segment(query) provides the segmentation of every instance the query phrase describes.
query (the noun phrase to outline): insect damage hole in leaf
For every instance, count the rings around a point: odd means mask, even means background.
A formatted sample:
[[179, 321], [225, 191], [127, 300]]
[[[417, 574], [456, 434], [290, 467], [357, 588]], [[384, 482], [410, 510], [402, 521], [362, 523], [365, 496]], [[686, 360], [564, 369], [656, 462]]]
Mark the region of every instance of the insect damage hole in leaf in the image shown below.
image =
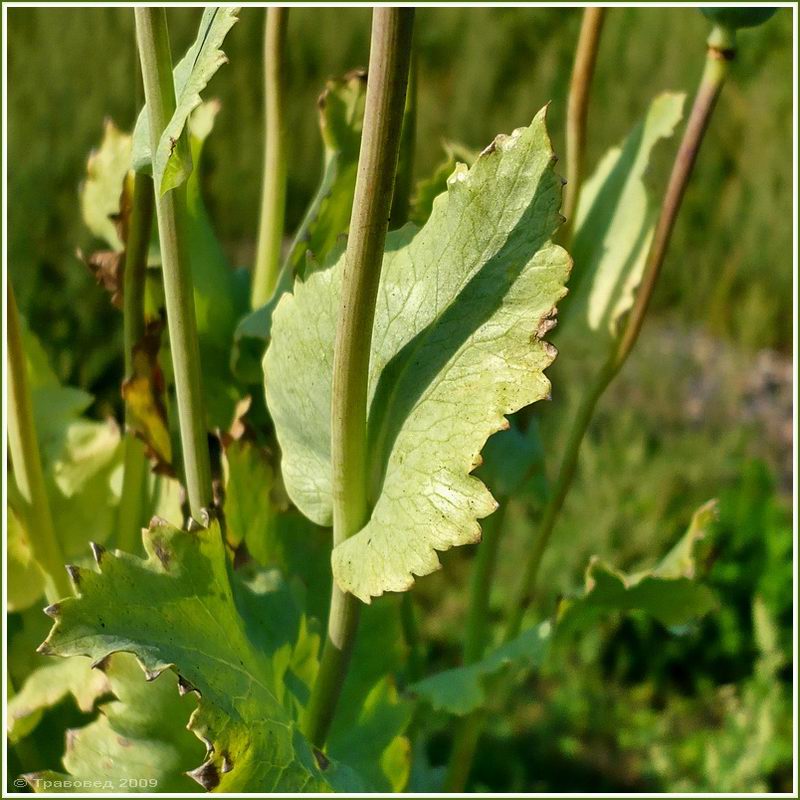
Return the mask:
[[[507, 426], [506, 416], [550, 394], [544, 370], [554, 359], [555, 349], [536, 335], [564, 294], [571, 263], [568, 254], [550, 240], [559, 224], [562, 181], [556, 172], [543, 109], [529, 126], [497, 138], [469, 170], [459, 163], [423, 228], [408, 225], [388, 235], [375, 318], [369, 380], [369, 428], [372, 515], [364, 529], [333, 550], [333, 573], [341, 588], [366, 601], [385, 592], [409, 589], [414, 575], [423, 576], [439, 568], [437, 552], [480, 539], [478, 521], [497, 507], [488, 489], [472, 473], [487, 437]], [[267, 399], [283, 454], [282, 470], [289, 495], [302, 512], [319, 524], [331, 524], [330, 418], [332, 359], [344, 260], [341, 254], [286, 294], [275, 310], [271, 343], [264, 360]]]

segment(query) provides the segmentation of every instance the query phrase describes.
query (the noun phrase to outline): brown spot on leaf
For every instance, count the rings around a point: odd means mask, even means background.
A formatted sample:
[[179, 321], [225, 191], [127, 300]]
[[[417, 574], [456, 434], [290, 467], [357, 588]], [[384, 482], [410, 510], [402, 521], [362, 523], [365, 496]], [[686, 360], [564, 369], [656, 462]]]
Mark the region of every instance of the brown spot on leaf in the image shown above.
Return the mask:
[[208, 791], [211, 791], [219, 785], [220, 781], [219, 771], [213, 761], [207, 761], [188, 775], [201, 785]]
[[92, 551], [94, 559], [97, 565], [100, 566], [103, 558], [106, 552], [105, 548], [101, 545], [95, 542], [90, 542], [90, 547]]
[[182, 696], [192, 692], [197, 692], [197, 689], [182, 675], [178, 674], [178, 686], [179, 694]]
[[154, 552], [164, 568], [168, 570], [171, 560], [171, 555], [161, 542], [156, 542], [154, 548]]
[[56, 620], [60, 614], [61, 608], [59, 603], [54, 603], [44, 608], [44, 613], [48, 616]]
[[74, 587], [77, 589], [79, 588], [82, 578], [80, 568], [74, 565], [66, 565], [66, 570], [71, 581]]

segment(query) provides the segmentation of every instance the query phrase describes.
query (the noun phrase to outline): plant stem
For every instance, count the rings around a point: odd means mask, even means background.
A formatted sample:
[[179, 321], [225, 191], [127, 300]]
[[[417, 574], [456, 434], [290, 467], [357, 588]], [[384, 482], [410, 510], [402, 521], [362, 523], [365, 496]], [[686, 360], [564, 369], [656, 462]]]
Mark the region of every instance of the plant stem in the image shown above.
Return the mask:
[[561, 235], [563, 241], [567, 242], [571, 237], [582, 184], [586, 136], [586, 127], [591, 86], [599, 48], [599, 42], [605, 18], [606, 9], [601, 7], [587, 7], [584, 12], [573, 68], [568, 100], [566, 135], [567, 175], [563, 213], [566, 219]]
[[9, 280], [7, 288], [7, 318], [8, 446], [17, 487], [25, 503], [25, 523], [32, 555], [44, 573], [46, 599], [53, 603], [72, 594], [59, 541], [56, 536], [45, 485], [35, 425], [19, 316], [12, 285]]
[[[123, 312], [125, 379], [132, 377], [134, 369], [134, 348], [145, 336], [145, 307], [144, 303], [147, 260], [152, 224], [154, 200], [154, 189], [151, 177], [143, 173], [136, 173], [134, 180], [130, 218], [124, 261]], [[126, 430], [124, 445], [124, 461], [123, 484], [117, 514], [117, 545], [122, 551], [136, 552], [141, 526], [147, 522], [143, 517], [143, 503], [145, 488], [147, 460], [143, 445], [135, 437], [131, 430]], [[126, 424], [130, 427], [129, 411], [126, 407]]]
[[265, 142], [261, 213], [255, 265], [251, 291], [251, 306], [255, 309], [267, 302], [273, 293], [279, 272], [283, 235], [287, 181], [287, 136], [285, 114], [285, 49], [289, 10], [285, 7], [269, 7], [266, 13], [264, 43], [265, 116]]
[[[333, 500], [333, 538], [335, 546], [359, 531], [368, 520], [366, 435], [367, 431], [367, 385], [373, 321], [398, 156], [408, 76], [414, 8], [380, 7], [373, 10], [372, 33], [364, 124], [344, 271], [342, 293], [333, 364], [332, 437]], [[351, 594], [342, 592], [334, 582], [328, 625], [328, 633], [316, 682], [314, 686], [304, 722], [305, 734], [319, 748], [325, 743], [346, 672], [358, 621], [358, 601]]]
[[[200, 361], [191, 273], [186, 240], [186, 184], [162, 194], [156, 186], [156, 212], [158, 224], [167, 315], [174, 374], [186, 485], [191, 515], [197, 524], [205, 524], [211, 503], [211, 478], [205, 416], [201, 391]], [[134, 9], [138, 44], [150, 129], [151, 151], [156, 152], [159, 139], [175, 109], [175, 99], [171, 55], [165, 9], [156, 7], [138, 7]]]
[[557, 482], [544, 513], [539, 534], [529, 554], [518, 596], [512, 606], [505, 639], [513, 638], [519, 631], [523, 616], [534, 595], [542, 556], [548, 544], [556, 521], [574, 477], [580, 446], [599, 398], [619, 371], [636, 343], [667, 252], [674, 225], [708, 124], [729, 70], [729, 64], [735, 55], [735, 41], [732, 33], [719, 27], [713, 30], [709, 39], [705, 66], [690, 116], [675, 159], [646, 261], [642, 280], [622, 334], [611, 356], [584, 397], [571, 427]]

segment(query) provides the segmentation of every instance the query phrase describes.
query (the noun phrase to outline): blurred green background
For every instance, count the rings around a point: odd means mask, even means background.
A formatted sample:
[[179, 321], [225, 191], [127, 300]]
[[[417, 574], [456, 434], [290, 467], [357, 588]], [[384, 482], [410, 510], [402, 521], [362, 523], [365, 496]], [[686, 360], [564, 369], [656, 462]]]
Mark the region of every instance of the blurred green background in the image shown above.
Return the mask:
[[[623, 568], [649, 561], [674, 541], [699, 503], [718, 495], [722, 507], [710, 580], [721, 596], [721, 611], [677, 640], [643, 619], [603, 629], [568, 662], [532, 680], [520, 691], [531, 700], [493, 723], [471, 787], [497, 790], [788, 791], [791, 787], [791, 609], [792, 57], [791, 13], [782, 10], [765, 27], [740, 34], [740, 52], [708, 134], [682, 211], [644, 338], [600, 407], [582, 453], [579, 476], [545, 561], [539, 610], [548, 614], [557, 595], [578, 584], [589, 554], [602, 554]], [[139, 107], [132, 11], [112, 8], [16, 8], [8, 10], [8, 143], [9, 271], [22, 310], [43, 342], [61, 378], [96, 394], [95, 414], [120, 413], [121, 319], [74, 251], [92, 246], [81, 220], [77, 193], [89, 151], [101, 140], [104, 116], [130, 130]], [[442, 137], [477, 148], [531, 119], [546, 102], [556, 151], [562, 153], [565, 99], [581, 11], [535, 8], [421, 8], [415, 32], [419, 61], [418, 177], [425, 176], [442, 157]], [[656, 93], [666, 89], [693, 92], [702, 67], [708, 23], [695, 9], [618, 8], [608, 14], [592, 95], [587, 164], [590, 171], [602, 153], [624, 136]], [[214, 223], [233, 264], [248, 267], [254, 250], [261, 177], [263, 10], [246, 8], [224, 45], [231, 63], [220, 70], [207, 93], [224, 103], [209, 146], [203, 180]], [[319, 178], [321, 155], [315, 101], [326, 79], [367, 63], [369, 9], [296, 8], [289, 15], [290, 159], [287, 233], [297, 224]], [[431, 669], [451, 665], [458, 656], [469, 553], [452, 553], [445, 570], [419, 584]], [[530, 520], [514, 512], [493, 604], [498, 614], [529, 535]], [[200, 10], [172, 8], [167, 10], [176, 54], [194, 37]], [[648, 180], [661, 192], [675, 143], [662, 147]], [[431, 741], [431, 758], [445, 757], [445, 734]]]

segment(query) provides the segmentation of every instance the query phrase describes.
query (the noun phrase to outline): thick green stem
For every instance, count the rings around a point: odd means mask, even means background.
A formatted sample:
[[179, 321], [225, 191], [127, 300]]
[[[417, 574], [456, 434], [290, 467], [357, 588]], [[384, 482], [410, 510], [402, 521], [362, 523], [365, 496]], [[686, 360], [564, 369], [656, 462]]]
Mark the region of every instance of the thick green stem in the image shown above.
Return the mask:
[[[134, 348], [143, 339], [145, 332], [145, 290], [147, 259], [153, 218], [154, 192], [152, 178], [144, 173], [137, 173], [134, 182], [124, 264], [123, 313], [125, 378], [129, 379], [134, 373]], [[142, 443], [135, 438], [132, 431], [127, 429], [124, 443], [124, 461], [123, 484], [117, 514], [117, 547], [128, 552], [136, 552], [142, 526], [146, 523], [144, 516], [144, 503], [147, 469], [147, 458]], [[130, 427], [130, 416], [126, 407], [126, 425]]]
[[676, 219], [709, 121], [728, 72], [728, 66], [735, 53], [732, 34], [716, 28], [710, 37], [705, 67], [689, 119], [676, 156], [643, 272], [643, 277], [621, 337], [608, 362], [600, 372], [584, 398], [571, 427], [557, 482], [544, 513], [538, 535], [529, 554], [519, 592], [511, 608], [506, 634], [507, 639], [513, 638], [519, 631], [524, 613], [534, 596], [541, 561], [564, 501], [573, 481], [581, 444], [599, 398], [624, 364], [637, 340], [665, 258]]
[[[197, 524], [205, 524], [211, 503], [211, 478], [205, 416], [201, 389], [199, 352], [192, 281], [186, 238], [186, 188], [185, 184], [163, 194], [155, 187], [157, 216], [162, 262], [162, 269], [180, 429], [186, 486], [191, 514]], [[172, 73], [172, 63], [165, 9], [154, 7], [137, 7], [135, 11], [137, 39], [150, 127], [151, 152], [155, 153], [162, 133], [175, 110], [176, 103]]]
[[16, 484], [24, 505], [24, 520], [33, 557], [44, 573], [46, 599], [53, 603], [72, 594], [59, 541], [56, 536], [45, 485], [35, 426], [19, 316], [12, 285], [9, 280], [7, 290], [7, 333], [8, 429], [8, 446]]
[[[347, 249], [333, 367], [332, 440], [334, 547], [356, 533], [368, 521], [367, 482], [367, 385], [373, 321], [399, 149], [408, 75], [414, 12], [413, 8], [374, 8], [364, 124]], [[304, 729], [309, 739], [320, 748], [324, 744], [344, 680], [358, 621], [358, 600], [348, 593], [343, 593], [334, 583], [328, 625], [328, 632], [319, 672], [306, 714]]]
[[561, 233], [562, 240], [567, 242], [571, 236], [582, 184], [586, 136], [586, 130], [590, 93], [599, 47], [600, 38], [605, 17], [606, 9], [601, 7], [587, 7], [584, 12], [574, 63], [568, 99], [566, 136], [567, 172], [563, 211], [566, 221]]
[[265, 144], [262, 186], [262, 198], [259, 231], [251, 293], [251, 308], [258, 308], [270, 299], [278, 277], [283, 237], [287, 181], [287, 135], [285, 115], [285, 49], [289, 9], [284, 7], [269, 7], [266, 13], [264, 41], [265, 95]]

